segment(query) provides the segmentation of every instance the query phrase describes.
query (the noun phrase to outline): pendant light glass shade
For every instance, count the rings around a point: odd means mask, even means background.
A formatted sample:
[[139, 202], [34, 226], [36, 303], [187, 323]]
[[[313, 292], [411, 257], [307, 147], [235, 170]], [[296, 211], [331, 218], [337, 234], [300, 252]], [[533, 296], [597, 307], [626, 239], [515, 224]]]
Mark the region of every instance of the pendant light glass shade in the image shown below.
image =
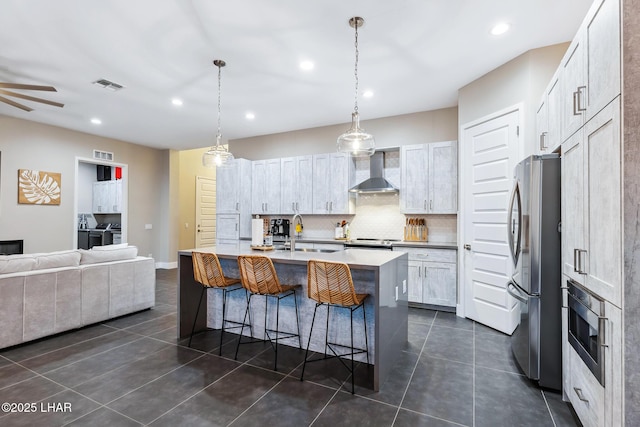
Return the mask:
[[375, 140], [373, 135], [365, 132], [359, 125], [359, 114], [355, 111], [352, 115], [352, 124], [350, 129], [338, 137], [337, 142], [337, 146], [338, 152], [342, 152], [349, 153], [354, 156], [370, 156], [374, 154], [375, 150]]
[[375, 150], [375, 140], [373, 136], [362, 129], [359, 124], [358, 101], [358, 61], [359, 57], [358, 42], [358, 28], [364, 25], [364, 19], [360, 17], [354, 17], [349, 20], [349, 25], [355, 29], [355, 101], [354, 110], [352, 114], [352, 121], [351, 128], [346, 132], [339, 136], [337, 140], [337, 151], [351, 154], [353, 156], [370, 156], [374, 154]]
[[221, 68], [227, 64], [224, 60], [213, 60], [214, 65], [218, 67], [218, 123], [216, 139], [216, 144], [203, 154], [202, 160], [203, 166], [210, 168], [222, 167], [229, 166], [233, 163], [234, 157], [228, 149], [228, 146], [222, 145], [220, 140], [222, 139], [220, 122], [221, 112]]
[[234, 159], [233, 155], [228, 149], [225, 145], [221, 145], [218, 140], [215, 146], [212, 147], [207, 151], [203, 154], [202, 160], [203, 166], [210, 168], [222, 167], [231, 165]]

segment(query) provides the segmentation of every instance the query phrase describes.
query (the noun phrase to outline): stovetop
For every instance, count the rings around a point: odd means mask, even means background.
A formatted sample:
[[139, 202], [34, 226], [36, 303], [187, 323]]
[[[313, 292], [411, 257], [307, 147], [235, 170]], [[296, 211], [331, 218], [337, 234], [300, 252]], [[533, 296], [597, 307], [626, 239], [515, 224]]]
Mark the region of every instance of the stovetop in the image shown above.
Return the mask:
[[345, 242], [345, 246], [349, 247], [350, 246], [354, 247], [358, 246], [365, 247], [375, 247], [390, 248], [394, 242], [399, 242], [399, 239], [388, 239], [366, 238], [358, 238]]

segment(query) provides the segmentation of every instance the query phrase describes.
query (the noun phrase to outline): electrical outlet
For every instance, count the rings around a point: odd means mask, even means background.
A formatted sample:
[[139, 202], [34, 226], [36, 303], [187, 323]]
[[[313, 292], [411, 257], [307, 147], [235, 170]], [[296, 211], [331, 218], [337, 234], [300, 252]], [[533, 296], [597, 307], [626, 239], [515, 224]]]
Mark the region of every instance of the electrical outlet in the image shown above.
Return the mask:
[[184, 225], [185, 229], [188, 229], [189, 227], [189, 223], [187, 222], [186, 221]]

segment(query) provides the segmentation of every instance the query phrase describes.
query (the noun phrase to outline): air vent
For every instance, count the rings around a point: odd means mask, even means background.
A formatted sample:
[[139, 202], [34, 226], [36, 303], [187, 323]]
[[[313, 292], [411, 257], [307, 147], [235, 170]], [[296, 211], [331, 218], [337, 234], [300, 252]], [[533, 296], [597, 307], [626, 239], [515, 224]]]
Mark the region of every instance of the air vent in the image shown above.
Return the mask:
[[111, 152], [107, 152], [98, 150], [93, 150], [93, 158], [98, 160], [102, 160], [113, 161], [115, 155]]
[[100, 79], [95, 81], [92, 83], [103, 88], [108, 89], [112, 91], [117, 91], [124, 88], [124, 86], [108, 80], [106, 79]]

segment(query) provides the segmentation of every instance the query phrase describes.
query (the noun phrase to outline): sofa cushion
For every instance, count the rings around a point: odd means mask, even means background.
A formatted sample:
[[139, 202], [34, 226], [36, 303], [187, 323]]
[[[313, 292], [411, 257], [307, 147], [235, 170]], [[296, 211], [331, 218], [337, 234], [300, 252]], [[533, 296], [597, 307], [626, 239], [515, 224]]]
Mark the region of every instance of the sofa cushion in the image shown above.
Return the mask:
[[35, 254], [33, 255], [37, 262], [35, 269], [39, 270], [64, 267], [76, 267], [80, 264], [81, 254], [76, 250], [67, 250], [65, 251], [60, 251], [47, 253]]
[[17, 255], [0, 256], [0, 274], [6, 274], [20, 272], [30, 271], [36, 268], [37, 260], [31, 255], [27, 254], [25, 255], [21, 254]]
[[98, 251], [104, 251], [115, 250], [129, 247], [128, 243], [122, 243], [120, 244], [114, 244], [99, 246], [94, 246], [91, 250]]
[[81, 256], [80, 265], [99, 263], [132, 259], [136, 258], [138, 251], [137, 246], [127, 246], [126, 248], [122, 248], [110, 250], [97, 250], [99, 251], [79, 249]]

